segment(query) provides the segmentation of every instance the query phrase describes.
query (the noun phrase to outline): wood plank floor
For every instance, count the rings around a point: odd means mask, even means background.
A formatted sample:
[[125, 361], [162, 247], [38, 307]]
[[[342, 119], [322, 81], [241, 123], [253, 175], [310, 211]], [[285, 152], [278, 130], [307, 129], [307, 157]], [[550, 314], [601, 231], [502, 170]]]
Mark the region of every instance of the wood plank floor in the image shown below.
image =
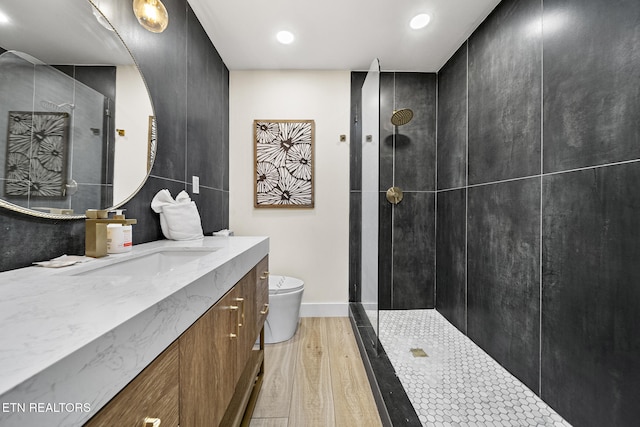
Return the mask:
[[265, 345], [265, 377], [251, 423], [251, 427], [344, 427], [360, 426], [373, 427], [382, 426], [366, 374], [348, 318], [302, 318], [296, 335], [290, 340], [282, 343]]

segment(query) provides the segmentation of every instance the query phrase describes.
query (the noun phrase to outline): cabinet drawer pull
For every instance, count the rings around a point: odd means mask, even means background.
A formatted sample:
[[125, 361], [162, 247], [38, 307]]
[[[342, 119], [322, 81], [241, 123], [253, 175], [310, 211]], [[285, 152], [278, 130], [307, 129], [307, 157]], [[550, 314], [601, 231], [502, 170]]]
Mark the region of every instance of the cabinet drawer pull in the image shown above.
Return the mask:
[[237, 338], [237, 334], [233, 333], [232, 333], [230, 334], [229, 335], [231, 339]]
[[239, 298], [235, 298], [235, 301], [239, 302], [237, 303], [242, 303], [242, 309], [238, 326], [241, 327], [243, 326], [245, 319], [245, 299], [241, 297], [237, 297]]
[[161, 423], [161, 419], [160, 418], [156, 418], [146, 417], [143, 422], [143, 427], [159, 427]]
[[264, 315], [268, 314], [269, 310], [269, 304], [264, 304], [264, 310], [260, 311], [261, 316], [262, 315]]
[[262, 275], [260, 277], [261, 281], [262, 280], [266, 279], [269, 275], [269, 271], [264, 271]]

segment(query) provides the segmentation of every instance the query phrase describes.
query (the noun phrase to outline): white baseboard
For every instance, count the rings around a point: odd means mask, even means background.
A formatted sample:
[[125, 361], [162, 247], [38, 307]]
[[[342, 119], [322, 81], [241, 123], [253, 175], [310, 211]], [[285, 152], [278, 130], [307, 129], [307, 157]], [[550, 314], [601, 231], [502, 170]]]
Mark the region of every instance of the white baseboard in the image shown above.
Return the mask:
[[348, 317], [348, 311], [349, 303], [302, 303], [300, 310], [300, 317]]

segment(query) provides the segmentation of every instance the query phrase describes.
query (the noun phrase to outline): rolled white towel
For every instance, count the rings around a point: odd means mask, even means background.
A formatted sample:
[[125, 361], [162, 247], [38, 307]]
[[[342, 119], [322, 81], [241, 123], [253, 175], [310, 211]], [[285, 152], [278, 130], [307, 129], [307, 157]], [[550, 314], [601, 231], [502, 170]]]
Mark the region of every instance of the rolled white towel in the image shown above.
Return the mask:
[[181, 191], [175, 201], [171, 196], [170, 192], [165, 189], [158, 192], [152, 201], [151, 206], [154, 211], [160, 214], [160, 223], [163, 234], [167, 239], [176, 240], [192, 240], [204, 238], [201, 222], [201, 218], [196, 205], [190, 198], [186, 191]]
[[164, 206], [171, 204], [175, 204], [176, 202], [171, 195], [168, 189], [162, 189], [156, 193], [152, 200], [151, 204], [151, 208], [157, 213], [161, 213]]

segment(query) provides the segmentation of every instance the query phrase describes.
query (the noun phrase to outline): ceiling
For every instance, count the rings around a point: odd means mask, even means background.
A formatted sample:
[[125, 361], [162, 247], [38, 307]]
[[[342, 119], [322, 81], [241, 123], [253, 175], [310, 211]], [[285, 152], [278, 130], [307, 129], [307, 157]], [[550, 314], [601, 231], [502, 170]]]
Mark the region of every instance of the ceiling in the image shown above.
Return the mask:
[[[464, 41], [501, 0], [322, 0], [318, 1], [298, 0], [247, 0], [235, 1], [189, 0], [189, 3], [229, 69], [234, 70], [295, 69], [332, 70], [367, 70], [374, 57], [380, 58], [381, 70], [434, 72], [439, 70]], [[408, 26], [410, 19], [418, 13], [429, 13], [432, 22], [425, 28], [415, 31]], [[281, 30], [288, 30], [297, 37], [291, 45], [283, 45], [276, 41], [275, 34]]]

